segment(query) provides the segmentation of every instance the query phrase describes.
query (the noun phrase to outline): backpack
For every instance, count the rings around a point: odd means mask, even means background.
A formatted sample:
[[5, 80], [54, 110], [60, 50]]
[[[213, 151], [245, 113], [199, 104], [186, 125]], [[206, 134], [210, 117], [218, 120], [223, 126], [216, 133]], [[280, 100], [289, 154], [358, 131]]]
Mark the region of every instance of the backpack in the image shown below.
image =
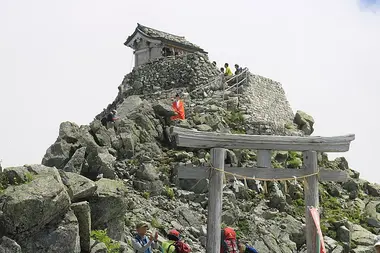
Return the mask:
[[167, 252], [169, 252], [170, 247], [173, 246], [175, 247], [175, 253], [187, 253], [191, 252], [191, 249], [189, 245], [181, 241], [177, 241], [175, 242], [168, 247]]
[[258, 251], [254, 248], [252, 246], [246, 245], [246, 251], [244, 252], [249, 253], [258, 253]]
[[239, 253], [239, 251], [236, 238], [236, 232], [231, 228], [227, 227], [221, 230], [221, 253]]

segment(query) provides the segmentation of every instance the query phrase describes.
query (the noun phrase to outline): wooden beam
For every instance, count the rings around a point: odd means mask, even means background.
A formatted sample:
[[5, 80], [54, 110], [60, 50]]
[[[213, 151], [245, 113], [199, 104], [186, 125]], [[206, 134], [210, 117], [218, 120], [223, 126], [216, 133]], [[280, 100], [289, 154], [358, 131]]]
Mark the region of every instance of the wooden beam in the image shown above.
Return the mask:
[[[307, 253], [315, 253], [317, 247], [316, 243], [317, 230], [315, 225], [311, 213], [310, 215], [309, 207], [313, 207], [318, 208], [319, 206], [318, 178], [317, 176], [316, 176], [313, 176], [306, 178], [307, 184], [307, 189], [306, 186], [304, 191], [305, 199], [305, 206], [306, 228], [306, 235]], [[317, 162], [317, 153], [314, 151], [308, 151], [303, 153], [306, 173], [314, 173], [318, 171]]]
[[[310, 174], [304, 169], [283, 169], [279, 168], [275, 169], [271, 168], [244, 167], [224, 167], [224, 171], [237, 174], [246, 177], [252, 177], [265, 179], [270, 180], [274, 180], [283, 178], [287, 178], [300, 177]], [[211, 168], [204, 167], [182, 166], [178, 166], [178, 177], [185, 179], [196, 179], [209, 178]], [[346, 182], [348, 179], [348, 173], [344, 171], [340, 170], [332, 170], [320, 168], [319, 173], [319, 181]], [[226, 174], [227, 179], [233, 178], [233, 175]], [[239, 179], [238, 177], [235, 178]]]
[[332, 137], [318, 137], [310, 136], [306, 137], [290, 136], [276, 136], [254, 135], [231, 134], [211, 132], [204, 132], [186, 129], [178, 127], [172, 127], [170, 131], [175, 137], [177, 146], [183, 147], [202, 148], [210, 148], [219, 147], [233, 149], [252, 149], [257, 150], [261, 149], [270, 150], [293, 151], [305, 151], [312, 150], [322, 152], [344, 152], [349, 150], [350, 144], [355, 138], [354, 134]]
[[223, 181], [223, 171], [226, 152], [224, 148], [212, 148], [211, 151], [211, 162], [214, 167], [220, 168], [221, 171], [213, 170], [210, 176], [210, 184], [208, 204], [207, 232], [206, 253], [220, 253], [221, 229], [221, 223], [222, 203]]

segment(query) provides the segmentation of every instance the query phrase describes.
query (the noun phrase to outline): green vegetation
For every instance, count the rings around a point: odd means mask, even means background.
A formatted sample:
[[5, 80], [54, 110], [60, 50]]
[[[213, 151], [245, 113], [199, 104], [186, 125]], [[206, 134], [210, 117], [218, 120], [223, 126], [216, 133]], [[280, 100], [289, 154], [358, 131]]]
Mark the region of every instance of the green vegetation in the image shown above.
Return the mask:
[[0, 193], [1, 193], [8, 187], [9, 183], [8, 179], [5, 174], [0, 172]]
[[249, 233], [249, 225], [248, 221], [244, 219], [245, 220], [239, 220], [238, 224], [237, 225], [239, 229], [242, 233], [247, 234]]
[[302, 153], [298, 152], [290, 151], [289, 152], [288, 158], [286, 163], [288, 168], [300, 168], [302, 165]]
[[168, 186], [165, 186], [165, 194], [168, 198], [169, 196], [169, 199], [174, 199], [174, 190]]
[[231, 129], [231, 132], [235, 134], [245, 134], [246, 132], [244, 128], [244, 121], [245, 123], [244, 117], [242, 112], [238, 111], [233, 111], [229, 113], [224, 117], [225, 122], [228, 124]]
[[159, 222], [157, 218], [154, 217], [151, 222], [151, 226], [158, 229], [163, 229], [163, 225]]
[[33, 174], [29, 172], [27, 172], [25, 173], [26, 183], [27, 183], [31, 182], [34, 178]]
[[150, 192], [145, 192], [144, 191], [143, 196], [145, 199], [149, 199], [150, 197]]
[[95, 230], [91, 231], [91, 238], [97, 241], [102, 242], [106, 245], [107, 249], [107, 253], [118, 253], [120, 250], [120, 245], [118, 242], [114, 242], [107, 234], [107, 230], [106, 229], [104, 230]]

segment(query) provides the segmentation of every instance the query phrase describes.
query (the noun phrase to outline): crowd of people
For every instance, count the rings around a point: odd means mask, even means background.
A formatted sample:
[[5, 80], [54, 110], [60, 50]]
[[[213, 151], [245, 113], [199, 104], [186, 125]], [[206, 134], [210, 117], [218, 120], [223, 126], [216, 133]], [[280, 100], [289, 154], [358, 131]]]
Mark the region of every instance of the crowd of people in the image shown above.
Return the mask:
[[[192, 251], [189, 245], [185, 243], [179, 231], [175, 229], [170, 230], [166, 235], [166, 239], [159, 245], [157, 232], [152, 233], [147, 231], [150, 229], [148, 224], [144, 222], [139, 222], [136, 227], [136, 234], [132, 241], [132, 245], [135, 253], [152, 253], [154, 249], [159, 249], [163, 253], [188, 253]], [[221, 236], [220, 253], [258, 253], [258, 251], [247, 243], [237, 240], [236, 236], [236, 232], [231, 227], [227, 227], [221, 230]]]
[[[220, 69], [220, 71], [225, 75], [223, 76], [229, 77], [233, 76], [233, 72], [232, 72], [231, 68], [230, 68], [228, 63], [225, 63], [223, 68], [222, 66]], [[235, 73], [234, 74], [236, 75], [240, 74], [243, 70], [242, 67], [241, 67], [237, 64], [234, 65], [235, 69]], [[212, 64], [216, 67], [217, 67], [217, 64], [214, 60]]]

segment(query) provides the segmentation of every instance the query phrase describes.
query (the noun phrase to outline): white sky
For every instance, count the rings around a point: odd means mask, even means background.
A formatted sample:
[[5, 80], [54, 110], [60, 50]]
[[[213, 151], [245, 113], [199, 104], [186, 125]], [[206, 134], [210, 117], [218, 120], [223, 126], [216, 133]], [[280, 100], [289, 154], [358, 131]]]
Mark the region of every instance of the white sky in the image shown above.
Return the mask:
[[0, 137], [0, 157], [5, 167], [40, 162], [46, 150], [57, 139], [59, 124], [63, 121], [73, 121], [79, 124], [87, 124], [114, 99], [124, 75], [131, 70], [132, 50], [123, 45], [126, 38], [135, 30], [136, 22], [183, 36], [207, 50], [211, 60], [216, 60], [219, 65], [225, 62], [249, 67], [251, 72], [271, 78], [282, 83], [294, 111], [301, 109], [311, 114], [316, 121], [314, 135], [329, 136], [356, 133], [356, 138], [349, 152], [344, 154], [348, 159], [351, 167], [361, 172], [362, 177], [380, 183], [380, 171], [377, 158], [380, 140], [378, 113], [380, 106], [379, 88], [380, 82], [379, 68], [380, 50], [380, 15], [374, 11], [364, 11], [356, 0], [284, 0], [187, 1], [133, 1], [67, 0], [63, 1], [45, 0], [0, 0], [0, 110], [1, 114]]

